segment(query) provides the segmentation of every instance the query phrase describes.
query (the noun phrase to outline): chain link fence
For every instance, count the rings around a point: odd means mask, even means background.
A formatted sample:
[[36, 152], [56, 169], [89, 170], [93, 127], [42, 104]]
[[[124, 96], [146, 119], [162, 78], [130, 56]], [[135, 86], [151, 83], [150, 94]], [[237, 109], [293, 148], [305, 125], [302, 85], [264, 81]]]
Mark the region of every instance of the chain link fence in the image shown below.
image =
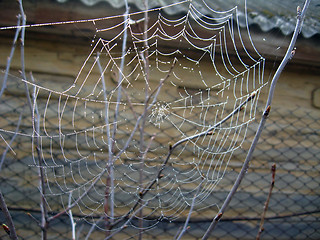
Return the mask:
[[[319, 110], [308, 111], [301, 108], [289, 109], [274, 107], [263, 134], [255, 151], [254, 156], [247, 174], [224, 216], [213, 234], [212, 239], [253, 239], [256, 235], [271, 182], [270, 168], [274, 162], [277, 166], [275, 183], [265, 220], [262, 239], [320, 239], [320, 203], [319, 190], [320, 179], [319, 172], [320, 140], [319, 136], [320, 132]], [[39, 179], [37, 169], [32, 158], [30, 136], [32, 132], [32, 124], [22, 85], [9, 87], [1, 99], [0, 127], [2, 136], [1, 145], [1, 153], [8, 151], [1, 167], [1, 178], [0, 187], [13, 218], [20, 239], [39, 239], [42, 234], [37, 222], [42, 218], [39, 205], [40, 197], [38, 186]], [[234, 153], [224, 177], [213, 195], [217, 206], [221, 206], [240, 169], [248, 148], [259, 122], [255, 122], [250, 125], [243, 147]], [[143, 232], [143, 239], [173, 239], [186, 221], [182, 218], [175, 221], [164, 220], [158, 223], [156, 227]], [[202, 216], [202, 212], [195, 211], [192, 215], [187, 232], [183, 239], [200, 239], [212, 221]], [[48, 233], [49, 239], [71, 239], [71, 227], [68, 215], [64, 215], [50, 222]], [[74, 213], [77, 231], [77, 238], [84, 239], [90, 228], [81, 214]], [[137, 231], [131, 228], [127, 228], [117, 235], [116, 239], [137, 239]], [[91, 235], [90, 239], [102, 239], [105, 233], [98, 230]], [[15, 132], [19, 122], [19, 133], [11, 145], [12, 150], [7, 147]], [[0, 238], [6, 239], [6, 232], [0, 231]], [[50, 209], [50, 214], [57, 213], [59, 209]], [[52, 197], [51, 201], [57, 201], [57, 206], [61, 199]], [[73, 155], [72, 151], [65, 148], [66, 154]], [[0, 214], [1, 223], [5, 222], [4, 215]], [[165, 133], [169, 143], [172, 137]], [[92, 218], [98, 220], [99, 216], [92, 216]], [[21, 115], [21, 124], [19, 120]]]

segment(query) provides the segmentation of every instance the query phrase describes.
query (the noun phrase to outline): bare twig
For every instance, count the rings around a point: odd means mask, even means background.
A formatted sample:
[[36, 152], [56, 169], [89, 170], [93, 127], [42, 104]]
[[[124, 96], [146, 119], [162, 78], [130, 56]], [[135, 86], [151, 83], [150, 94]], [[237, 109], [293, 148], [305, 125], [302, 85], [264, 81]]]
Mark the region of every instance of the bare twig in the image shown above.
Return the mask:
[[0, 100], [2, 96], [7, 85], [7, 81], [10, 68], [12, 60], [15, 50], [18, 37], [21, 30], [20, 26], [21, 24], [21, 15], [20, 13], [17, 17], [18, 19], [17, 23], [17, 27], [14, 38], [11, 49], [9, 56], [7, 59], [7, 63], [5, 72], [4, 76], [0, 93]]
[[144, 111], [137, 119], [135, 123], [135, 125], [122, 149], [118, 152], [116, 156], [114, 157], [113, 162], [115, 161], [125, 152], [129, 145], [132, 140], [133, 137], [139, 127], [140, 123], [143, 119], [144, 115], [153, 107], [157, 100], [157, 98], [164, 83], [170, 76], [173, 70], [174, 64], [175, 66], [175, 60], [172, 65], [165, 78], [161, 80], [159, 84], [151, 95], [149, 95], [148, 102], [151, 98], [149, 97], [153, 95], [153, 99], [152, 101]]
[[[164, 79], [161, 80], [159, 84], [154, 90], [147, 98], [145, 101], [145, 107], [144, 111], [137, 119], [134, 127], [123, 148], [122, 148], [114, 158], [113, 161], [114, 161], [120, 157], [122, 153], [126, 150], [130, 143], [141, 122], [144, 118], [147, 112], [153, 107], [157, 100], [157, 98], [164, 83], [170, 76], [172, 72], [176, 62], [176, 60], [174, 60], [171, 67], [168, 72]], [[143, 188], [140, 192], [141, 198], [137, 201], [133, 208], [128, 211], [121, 219], [119, 219], [115, 222], [113, 224], [110, 229], [117, 225], [120, 222], [131, 214], [139, 204], [140, 199], [142, 199], [145, 194], [145, 192], [144, 194], [145, 188]], [[150, 104], [147, 103], [151, 100], [151, 96], [153, 96], [153, 99]], [[145, 151], [143, 151], [144, 153], [141, 157], [145, 157]], [[156, 182], [158, 178], [156, 178], [154, 182]]]
[[[213, 135], [214, 133], [214, 129], [218, 127], [228, 120], [237, 113], [242, 110], [244, 105], [248, 103], [249, 101], [253, 100], [256, 94], [254, 91], [244, 102], [243, 102], [229, 114], [224, 118], [220, 121], [211, 127], [210, 127], [205, 131], [202, 132], [198, 134], [193, 135], [189, 137], [184, 138], [178, 141], [174, 144], [169, 146], [168, 154], [167, 155], [159, 169], [156, 176], [153, 181], [149, 183], [149, 185], [143, 188], [139, 195], [140, 195], [140, 199], [143, 199], [145, 195], [149, 192], [152, 187], [157, 181], [163, 177], [162, 173], [170, 158], [173, 152], [177, 147], [185, 142], [192, 140], [196, 138], [203, 137], [209, 135]], [[119, 222], [121, 222], [123, 218], [125, 218], [131, 214], [139, 204], [138, 200], [133, 207], [129, 210], [127, 214], [123, 216], [124, 217], [120, 219], [114, 223], [112, 227], [116, 226]], [[157, 92], [156, 95], [158, 94]]]
[[[2, 194], [1, 189], [0, 192], [0, 206], [3, 213], [7, 222], [9, 228], [7, 232], [10, 237], [12, 240], [16, 240], [18, 239], [14, 225], [11, 215], [9, 211], [5, 202], [5, 200]], [[5, 227], [4, 224], [3, 227]]]
[[253, 93], [242, 103], [229, 114], [223, 119], [217, 123], [213, 126], [202, 132], [180, 140], [174, 144], [169, 146], [169, 150], [167, 155], [161, 167], [158, 172], [157, 177], [157, 178], [146, 187], [145, 187], [143, 192], [142, 193], [142, 197], [146, 194], [157, 181], [157, 180], [161, 178], [162, 171], [163, 171], [174, 150], [180, 145], [185, 142], [192, 140], [196, 138], [214, 134], [214, 129], [220, 126], [221, 125], [233, 116], [238, 112], [241, 111], [242, 107], [254, 98], [255, 94], [256, 93]]
[[89, 238], [92, 233], [96, 227], [98, 223], [104, 219], [106, 217], [103, 215], [93, 224], [92, 225], [87, 234], [85, 240], [89, 240]]
[[[16, 156], [16, 154], [12, 148], [11, 147], [11, 146], [17, 135], [18, 131], [19, 130], [22, 118], [23, 110], [22, 110], [19, 117], [16, 129], [14, 134], [11, 139], [9, 143], [7, 143], [6, 148], [3, 153], [0, 161], [0, 171], [2, 170], [2, 166], [4, 162], [6, 155], [9, 150], [10, 149]], [[1, 133], [0, 136], [2, 137]]]
[[[145, 160], [146, 152], [144, 148], [145, 127], [147, 110], [146, 112], [146, 110], [148, 106], [148, 98], [150, 85], [149, 84], [149, 64], [148, 33], [148, 0], [144, 0], [145, 9], [144, 18], [144, 29], [143, 33], [144, 45], [144, 52], [145, 53], [141, 52], [141, 57], [143, 61], [144, 65], [145, 79], [146, 84], [145, 85], [145, 110], [143, 114], [143, 116], [140, 127], [140, 147], [139, 145], [140, 154], [139, 159], [140, 157], [139, 179], [139, 186], [140, 190], [144, 187], [142, 186], [143, 182], [143, 168]], [[143, 207], [139, 212], [139, 235], [138, 239], [140, 240], [142, 239], [143, 219]], [[140, 204], [141, 200], [140, 198], [138, 204]]]
[[264, 231], [264, 229], [263, 227], [266, 214], [266, 212], [267, 212], [270, 200], [273, 188], [274, 188], [275, 181], [276, 165], [277, 164], [273, 164], [271, 168], [272, 176], [272, 180], [270, 186], [269, 191], [264, 207], [260, 222], [259, 229], [257, 236], [256, 235], [256, 240], [259, 240], [262, 232]]
[[[76, 238], [76, 222], [75, 224], [74, 219], [72, 214], [72, 210], [70, 208], [68, 212], [71, 224], [72, 232], [72, 240], [75, 240]], [[71, 205], [72, 199], [72, 192], [73, 194], [72, 190], [69, 194], [68, 205], [69, 206]]]
[[[20, 33], [21, 29], [19, 26], [21, 25], [21, 19], [22, 17], [20, 13], [17, 17], [17, 26], [18, 28], [16, 29], [15, 34], [10, 53], [7, 59], [6, 69], [5, 71], [1, 89], [0, 92], [0, 100], [2, 96], [7, 85], [7, 81], [11, 64], [15, 50], [17, 41]], [[7, 153], [9, 149], [15, 154], [14, 150], [11, 147], [12, 142], [13, 142], [17, 135], [18, 130], [21, 122], [21, 119], [22, 113], [19, 118], [19, 119], [15, 133], [11, 139], [11, 140], [8, 144], [5, 140], [1, 134], [0, 135], [2, 139], [6, 144], [6, 148], [2, 155], [0, 163], [0, 172]]]
[[[36, 87], [34, 87], [32, 97], [32, 113], [33, 135], [32, 139], [33, 143], [33, 146], [35, 146], [38, 164], [38, 173], [39, 183], [40, 199], [41, 217], [41, 221], [42, 239], [45, 240], [47, 239], [47, 233], [48, 223], [49, 225], [48, 217], [47, 204], [45, 198], [45, 185], [44, 174], [42, 164], [42, 157], [41, 157], [39, 140], [40, 134], [40, 115], [38, 111], [37, 102], [36, 102], [38, 91], [37, 93]], [[32, 73], [30, 74], [32, 81], [34, 83], [34, 79]], [[27, 91], [27, 95], [29, 94]]]
[[[47, 229], [48, 225], [47, 216], [47, 210], [46, 203], [44, 195], [45, 195], [45, 190], [44, 175], [42, 167], [39, 140], [40, 122], [39, 124], [40, 118], [36, 102], [36, 89], [34, 86], [32, 97], [32, 102], [31, 99], [27, 83], [25, 81], [25, 87], [28, 105], [31, 111], [33, 130], [33, 136], [32, 140], [33, 142], [33, 146], [35, 146], [39, 165], [38, 171], [39, 181], [40, 199], [41, 217], [41, 221], [42, 239], [45, 240], [47, 239]], [[24, 48], [25, 32], [25, 28], [23, 27], [21, 30], [20, 45], [21, 43], [20, 49], [21, 49], [20, 53], [21, 59], [21, 71], [22, 79], [26, 80], [25, 65]], [[21, 17], [21, 21], [22, 27], [26, 25], [26, 18], [23, 7], [22, 0], [19, 0], [19, 5]], [[31, 78], [34, 83], [33, 77], [31, 73]]]
[[37, 222], [37, 224], [41, 229], [41, 224], [38, 220], [38, 219], [34, 217], [31, 213], [28, 212], [27, 214], [29, 218], [30, 217], [36, 224]]
[[[113, 159], [113, 144], [114, 138], [111, 136], [109, 118], [109, 102], [107, 99], [107, 90], [104, 75], [100, 61], [100, 54], [98, 53], [97, 59], [97, 63], [101, 76], [102, 85], [103, 89], [103, 93], [105, 104], [105, 118], [106, 130], [108, 145], [108, 175], [106, 180], [105, 199], [104, 207], [104, 211], [106, 218], [106, 227], [108, 228], [111, 223], [113, 222], [114, 216], [114, 174], [112, 161]], [[107, 218], [109, 210], [110, 208], [110, 217]], [[111, 135], [115, 136], [115, 132]], [[115, 114], [115, 118], [117, 116], [116, 112]], [[114, 126], [114, 131], [116, 128], [116, 126]], [[119, 92], [118, 90], [118, 94], [120, 94]], [[120, 85], [119, 88], [121, 87]]]
[[284, 68], [288, 62], [294, 55], [294, 46], [297, 38], [301, 30], [304, 17], [309, 4], [311, 0], [306, 0], [302, 11], [297, 13], [297, 21], [295, 29], [290, 43], [288, 47], [287, 51], [274, 76], [271, 83], [270, 87], [267, 101], [264, 112], [261, 119], [260, 123], [255, 136], [246, 157], [241, 170], [233, 186], [223, 204], [220, 210], [217, 214], [213, 219], [209, 227], [203, 237], [203, 240], [207, 239], [221, 218], [238, 188], [248, 169], [252, 156], [254, 150], [257, 144], [263, 129], [268, 116], [270, 112], [271, 106], [276, 84]]
[[191, 213], [192, 214], [195, 203], [195, 201], [201, 188], [202, 184], [204, 180], [198, 185], [197, 190], [193, 197], [189, 212], [189, 213], [186, 220], [184, 225], [179, 235], [176, 239], [176, 240], [180, 240], [183, 235], [188, 229], [188, 224], [191, 217]]
[[68, 206], [68, 207], [52, 216], [47, 219], [48, 223], [49, 222], [53, 220], [56, 219], [62, 215], [66, 214], [66, 213], [76, 205], [77, 205], [80, 200], [88, 194], [88, 193], [95, 185], [100, 179], [107, 170], [107, 168], [106, 168], [100, 172], [92, 181], [89, 187], [86, 188], [86, 192], [85, 190], [77, 199], [73, 201], [73, 203]]
[[125, 0], [125, 4], [126, 10], [124, 14], [124, 28], [123, 33], [122, 48], [121, 61], [119, 70], [118, 75], [118, 82], [117, 101], [114, 115], [115, 123], [113, 130], [112, 137], [113, 141], [115, 138], [115, 137], [117, 130], [117, 122], [119, 111], [119, 107], [122, 94], [122, 82], [123, 72], [125, 60], [126, 51], [127, 47], [127, 30], [128, 24], [129, 8], [127, 0]]
[[116, 234], [128, 226], [128, 225], [131, 221], [134, 216], [142, 209], [146, 206], [148, 205], [148, 201], [147, 201], [142, 205], [141, 206], [141, 207], [136, 210], [124, 224], [118, 229], [109, 236], [106, 238], [104, 239], [106, 240], [111, 238]]

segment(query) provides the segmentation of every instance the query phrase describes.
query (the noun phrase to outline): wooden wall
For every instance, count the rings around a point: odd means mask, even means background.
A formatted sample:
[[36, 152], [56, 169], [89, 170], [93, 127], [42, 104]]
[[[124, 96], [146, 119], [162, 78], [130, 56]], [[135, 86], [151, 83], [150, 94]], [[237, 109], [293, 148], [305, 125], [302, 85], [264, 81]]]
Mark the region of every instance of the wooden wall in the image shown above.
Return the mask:
[[[287, 197], [300, 198], [302, 203], [305, 199], [315, 199], [320, 192], [315, 189], [319, 187], [319, 123], [314, 119], [320, 119], [319, 93], [320, 85], [317, 59], [309, 64], [303, 57], [287, 67], [281, 76], [278, 83], [273, 106], [276, 110], [272, 110], [267, 128], [264, 132], [261, 142], [257, 150], [249, 172], [236, 200], [232, 202], [230, 210], [226, 214], [226, 218], [239, 217], [257, 217], [257, 209], [251, 206], [261, 205], [257, 208], [262, 209], [262, 203], [269, 185], [269, 168], [272, 162], [279, 164], [277, 176], [280, 182], [274, 194], [275, 203], [285, 201]], [[82, 64], [89, 52], [89, 40], [74, 41], [74, 38], [64, 38], [60, 36], [30, 33], [26, 41], [26, 70], [33, 73], [37, 81], [46, 87], [55, 89], [59, 91], [73, 83]], [[31, 144], [23, 136], [16, 141], [17, 156], [8, 153], [9, 159], [15, 162], [10, 163], [7, 168], [2, 170], [1, 178], [6, 181], [15, 181], [15, 189], [12, 185], [2, 186], [5, 192], [11, 196], [15, 196], [14, 205], [23, 208], [36, 208], [38, 196], [37, 190], [31, 187], [37, 184], [37, 176], [34, 168], [27, 167], [33, 164], [30, 153]], [[18, 114], [13, 110], [24, 108], [24, 92], [23, 88], [10, 87], [10, 84], [2, 99], [0, 128], [14, 131], [14, 127], [18, 119]], [[220, 203], [230, 187], [235, 177], [235, 172], [239, 171], [245, 155], [245, 150], [250, 146], [250, 138], [243, 143], [243, 150], [237, 153], [231, 161], [225, 178], [216, 189], [214, 200]], [[169, 101], [184, 87], [190, 90], [203, 88], [203, 84], [188, 79], [186, 74], [185, 86], [166, 86], [164, 88], [172, 98], [168, 100], [168, 95], [158, 97], [163, 100]], [[11, 38], [6, 34], [0, 38], [0, 66], [1, 70], [5, 68], [11, 45]], [[273, 204], [269, 215], [281, 213], [285, 214], [314, 209], [314, 204], [309, 208], [294, 202], [283, 211], [277, 204]], [[18, 76], [20, 68], [19, 49], [18, 47], [11, 66], [14, 75], [9, 77], [9, 81], [17, 81], [14, 76]], [[267, 88], [261, 91], [258, 105], [259, 115], [262, 111], [267, 93]], [[267, 62], [265, 80], [275, 71], [273, 64], [279, 63], [272, 60]], [[216, 210], [215, 206], [213, 209], [196, 215], [195, 219], [209, 218]], [[175, 137], [168, 128], [159, 141], [165, 145], [168, 141], [168, 136]], [[114, 84], [114, 80], [117, 76], [115, 71], [105, 74], [110, 84]], [[20, 193], [15, 193], [21, 186], [31, 192], [29, 196], [25, 197]], [[30, 120], [23, 120], [22, 129], [27, 130], [31, 123]], [[78, 128], [87, 128], [90, 123], [83, 117], [84, 122], [80, 124]], [[67, 142], [65, 147], [71, 151], [75, 144], [71, 142], [69, 148]], [[209, 79], [211, 72], [204, 70], [203, 74]], [[304, 183], [303, 187], [299, 187], [302, 183], [294, 179], [303, 178]], [[156, 85], [157, 76], [152, 76], [152, 84]], [[43, 96], [42, 101], [47, 100], [47, 93], [40, 92]], [[255, 122], [249, 136], [252, 137], [256, 124]], [[244, 204], [238, 199], [245, 198], [249, 196]], [[151, 135], [156, 128], [147, 129]], [[93, 150], [84, 146], [83, 152]], [[194, 229], [194, 235], [197, 236], [201, 234]], [[58, 125], [53, 119], [51, 125]], [[249, 227], [253, 229], [252, 223], [248, 223]], [[6, 145], [1, 142], [2, 150]], [[216, 83], [217, 79], [213, 79], [212, 84]], [[134, 97], [137, 92], [130, 92]], [[143, 82], [139, 84], [143, 89]], [[161, 150], [166, 152], [166, 147]], [[24, 164], [19, 160], [23, 159]], [[128, 209], [124, 209], [122, 213]]]

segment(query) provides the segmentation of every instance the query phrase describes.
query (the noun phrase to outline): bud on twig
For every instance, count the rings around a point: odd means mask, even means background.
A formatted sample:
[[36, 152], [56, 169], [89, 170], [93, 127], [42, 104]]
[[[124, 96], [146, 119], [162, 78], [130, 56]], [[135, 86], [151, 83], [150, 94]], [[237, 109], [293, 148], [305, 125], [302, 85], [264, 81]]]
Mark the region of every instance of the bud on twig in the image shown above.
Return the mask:
[[215, 221], [219, 221], [221, 218], [223, 214], [223, 213], [220, 212], [215, 218]]
[[266, 109], [263, 115], [267, 117], [269, 115], [271, 108], [270, 104]]
[[209, 135], [214, 135], [214, 131], [210, 131], [206, 134]]
[[302, 11], [300, 6], [297, 6], [297, 18], [300, 18], [301, 14]]
[[295, 52], [296, 48], [294, 48], [291, 52], [291, 54], [289, 58], [289, 60], [291, 60], [295, 54]]
[[2, 226], [6, 233], [10, 236], [10, 231], [9, 227], [5, 224], [2, 224]]

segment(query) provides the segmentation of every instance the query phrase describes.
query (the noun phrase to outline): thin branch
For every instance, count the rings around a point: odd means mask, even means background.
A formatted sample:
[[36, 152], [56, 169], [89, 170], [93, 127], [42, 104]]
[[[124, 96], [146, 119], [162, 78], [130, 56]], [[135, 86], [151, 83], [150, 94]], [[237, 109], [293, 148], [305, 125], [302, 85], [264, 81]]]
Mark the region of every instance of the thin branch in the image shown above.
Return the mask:
[[180, 240], [183, 235], [188, 229], [188, 224], [191, 217], [191, 213], [192, 214], [195, 203], [195, 201], [201, 188], [202, 184], [204, 180], [198, 185], [197, 190], [193, 197], [189, 212], [189, 213], [186, 220], [184, 225], [179, 235], [176, 239], [176, 240]]
[[[8, 151], [9, 151], [9, 148], [16, 156], [16, 154], [12, 148], [11, 147], [11, 146], [15, 139], [17, 135], [18, 131], [19, 130], [22, 118], [23, 110], [22, 110], [19, 117], [16, 129], [14, 134], [11, 139], [9, 143], [7, 143], [6, 148], [2, 155], [0, 162], [0, 171], [2, 170], [2, 166], [3, 164]], [[1, 134], [0, 135], [3, 138]]]
[[225, 211], [238, 188], [247, 171], [255, 148], [257, 144], [263, 129], [271, 108], [271, 104], [273, 97], [275, 89], [276, 84], [285, 66], [288, 62], [293, 56], [295, 52], [294, 47], [297, 37], [301, 30], [304, 17], [309, 4], [311, 0], [306, 0], [302, 12], [298, 11], [297, 16], [297, 21], [295, 29], [290, 43], [286, 53], [275, 74], [272, 80], [270, 87], [267, 101], [265, 109], [255, 136], [246, 157], [241, 170], [233, 186], [223, 204], [220, 210], [217, 214], [213, 219], [209, 227], [203, 237], [203, 240], [207, 239], [221, 218]]
[[213, 126], [208, 128], [207, 130], [202, 132], [198, 134], [193, 135], [189, 137], [182, 139], [171, 146], [169, 146], [169, 151], [161, 167], [158, 172], [157, 177], [158, 178], [155, 178], [153, 182], [152, 182], [145, 188], [143, 194], [142, 192], [142, 197], [146, 194], [157, 181], [157, 180], [161, 178], [162, 171], [163, 171], [174, 150], [180, 145], [185, 142], [188, 141], [192, 140], [196, 138], [214, 134], [214, 129], [221, 125], [241, 110], [243, 106], [253, 99], [255, 97], [255, 93], [252, 93], [248, 98], [235, 109], [223, 119], [217, 123]]
[[[39, 141], [40, 121], [40, 117], [37, 106], [36, 101], [36, 87], [34, 87], [32, 97], [32, 103], [27, 83], [25, 81], [25, 87], [27, 99], [28, 104], [31, 111], [33, 130], [33, 136], [32, 140], [34, 145], [36, 149], [39, 167], [38, 169], [39, 185], [40, 195], [41, 221], [42, 239], [45, 240], [47, 239], [47, 229], [48, 225], [47, 218], [47, 212], [45, 196], [45, 190], [44, 175], [42, 167]], [[25, 28], [21, 28], [20, 46], [21, 52], [20, 50], [21, 62], [21, 71], [22, 79], [26, 80], [25, 65], [24, 45], [25, 37]], [[22, 0], [19, 0], [19, 5], [21, 16], [21, 20], [22, 26], [26, 26], [26, 16], [23, 7]], [[30, 73], [33, 83], [35, 78]]]
[[[37, 92], [35, 85], [33, 89], [32, 99], [33, 103], [32, 108], [32, 114], [33, 134], [32, 141], [36, 151], [38, 163], [38, 171], [39, 185], [40, 197], [41, 219], [42, 239], [45, 240], [47, 239], [48, 217], [48, 215], [45, 197], [45, 185], [44, 174], [42, 166], [42, 159], [40, 151], [40, 145], [39, 141], [40, 133], [40, 115], [38, 109], [36, 100], [37, 98]], [[32, 82], [34, 83], [34, 79], [32, 73], [30, 74]], [[28, 91], [27, 94], [29, 94]]]
[[146, 201], [141, 207], [136, 210], [124, 224], [118, 229], [109, 236], [106, 238], [104, 239], [106, 240], [111, 238], [116, 234], [128, 226], [128, 225], [131, 221], [134, 216], [142, 209], [146, 206], [148, 205], [148, 201]]
[[92, 233], [96, 227], [99, 222], [104, 218], [104, 215], [102, 216], [92, 225], [87, 234], [85, 240], [89, 240], [89, 238]]
[[17, 23], [17, 27], [14, 38], [12, 45], [10, 54], [8, 58], [7, 59], [7, 63], [5, 72], [1, 89], [0, 94], [0, 100], [3, 94], [5, 89], [6, 89], [8, 76], [11, 64], [15, 50], [18, 37], [21, 30], [20, 26], [21, 24], [21, 15], [20, 13], [17, 17], [18, 19]]
[[36, 224], [37, 222], [37, 224], [41, 229], [41, 224], [38, 220], [38, 219], [34, 217], [31, 213], [28, 212], [27, 214], [29, 218], [30, 217]]
[[107, 170], [107, 168], [106, 168], [100, 172], [95, 178], [92, 182], [90, 186], [86, 189], [86, 191], [81, 194], [72, 204], [65, 209], [48, 218], [47, 221], [49, 222], [65, 214], [76, 205], [77, 205], [80, 200], [85, 196], [88, 194], [88, 193], [100, 179], [102, 176]]
[[273, 164], [271, 168], [272, 176], [272, 180], [270, 186], [268, 195], [265, 203], [263, 212], [261, 218], [260, 224], [259, 226], [259, 230], [256, 237], [256, 240], [260, 240], [261, 233], [265, 230], [264, 229], [263, 227], [266, 214], [266, 212], [267, 212], [270, 200], [273, 188], [274, 188], [275, 181], [276, 165], [277, 164]]
[[137, 114], [134, 110], [132, 102], [128, 94], [123, 87], [122, 90], [125, 96], [129, 107], [132, 113], [134, 118], [136, 119], [134, 120], [138, 120]]
[[[145, 160], [145, 158], [147, 150], [145, 152], [144, 147], [145, 126], [146, 120], [146, 116], [147, 112], [146, 110], [148, 106], [148, 98], [150, 85], [149, 84], [149, 57], [148, 50], [149, 52], [148, 39], [148, 0], [144, 0], [145, 9], [144, 18], [144, 29], [143, 33], [144, 45], [144, 52], [145, 53], [141, 52], [141, 57], [143, 61], [144, 65], [144, 69], [145, 75], [144, 74], [146, 84], [145, 85], [145, 109], [140, 127], [140, 142], [139, 146], [140, 154], [140, 158], [139, 179], [139, 188], [140, 190], [143, 186], [143, 168]], [[139, 229], [140, 227], [138, 239], [141, 240], [142, 238], [142, 230], [144, 221], [143, 220], [143, 207], [139, 212]], [[141, 200], [139, 199], [138, 204], [140, 204]]]
[[[253, 100], [256, 94], [254, 91], [244, 102], [243, 102], [229, 114], [223, 119], [211, 127], [210, 126], [207, 130], [195, 135], [190, 136], [180, 140], [173, 145], [171, 146], [170, 144], [168, 153], [166, 157], [158, 171], [156, 176], [153, 181], [140, 192], [140, 199], [143, 199], [145, 195], [149, 192], [152, 187], [157, 181], [163, 177], [162, 172], [167, 164], [173, 152], [178, 146], [187, 141], [189, 141], [199, 137], [201, 137], [214, 134], [213, 130], [224, 123], [225, 122], [237, 113], [242, 110], [244, 105], [248, 103], [249, 101]], [[123, 216], [124, 217], [120, 219], [114, 223], [112, 227], [116, 226], [119, 222], [121, 222], [123, 218], [125, 218], [130, 215], [131, 212], [139, 205], [139, 201], [137, 201], [133, 207], [129, 210], [127, 214]]]
[[[113, 159], [113, 149], [114, 139], [116, 126], [114, 126], [114, 131], [112, 135], [114, 136], [111, 136], [109, 119], [109, 103], [107, 99], [107, 92], [104, 74], [100, 61], [100, 54], [98, 53], [97, 59], [97, 63], [101, 76], [102, 85], [103, 89], [103, 93], [105, 104], [105, 118], [106, 130], [108, 145], [108, 165], [107, 163], [109, 173], [106, 180], [105, 198], [104, 209], [105, 216], [108, 216], [108, 207], [110, 207], [110, 216], [107, 221], [107, 225], [109, 225], [113, 222], [114, 216], [114, 174], [112, 161]], [[118, 114], [116, 112], [115, 114], [115, 119]], [[117, 101], [117, 107], [115, 108], [118, 108], [118, 103]], [[119, 95], [120, 94], [118, 90], [118, 97]], [[119, 88], [121, 87], [120, 85]], [[116, 119], [115, 122], [116, 124]]]
[[76, 236], [76, 240], [79, 240], [80, 238], [81, 233], [84, 227], [84, 224], [81, 224], [77, 231]]
[[117, 98], [117, 102], [114, 115], [114, 120], [115, 124], [113, 130], [112, 139], [115, 140], [115, 136], [117, 131], [117, 120], [119, 112], [119, 107], [122, 94], [121, 95], [122, 89], [122, 79], [124, 67], [126, 51], [127, 47], [127, 34], [128, 22], [129, 12], [129, 8], [127, 0], [125, 0], [125, 4], [126, 10], [124, 14], [124, 28], [123, 35], [122, 46], [121, 61], [119, 70], [118, 75], [118, 85]]
[[[17, 41], [21, 30], [22, 29], [18, 27], [21, 25], [21, 15], [20, 13], [17, 17], [17, 26], [18, 28], [16, 29], [15, 34], [10, 53], [7, 59], [6, 69], [5, 71], [1, 89], [0, 92], [0, 100], [2, 96], [7, 85], [7, 81], [11, 64], [15, 50]], [[3, 163], [5, 159], [7, 153], [9, 149], [16, 155], [16, 154], [12, 148], [11, 147], [11, 146], [17, 135], [18, 130], [21, 122], [22, 113], [21, 112], [19, 119], [15, 133], [11, 139], [11, 140], [8, 144], [5, 140], [1, 134], [0, 135], [3, 140], [6, 144], [6, 148], [2, 155], [0, 163], [0, 171], [1, 171]]]
[[113, 163], [114, 159], [113, 152], [113, 147], [115, 142], [115, 138], [117, 130], [117, 120], [119, 112], [119, 107], [121, 98], [122, 86], [121, 84], [122, 80], [122, 76], [124, 67], [126, 50], [127, 36], [127, 27], [128, 21], [129, 8], [127, 0], [125, 0], [126, 11], [124, 15], [124, 27], [122, 47], [122, 56], [119, 71], [118, 78], [118, 82], [117, 101], [115, 110], [114, 115], [114, 125], [112, 135], [110, 131], [109, 118], [109, 103], [107, 103], [107, 91], [105, 82], [104, 75], [99, 59], [100, 55], [98, 55], [97, 60], [98, 65], [100, 73], [101, 73], [101, 77], [103, 88], [105, 104], [105, 120], [107, 133], [108, 145], [108, 162], [107, 167], [109, 171], [106, 182], [105, 199], [105, 207], [104, 205], [105, 212], [105, 216], [108, 216], [108, 207], [110, 207], [110, 215], [108, 225], [113, 223], [114, 215], [114, 180]]
[[157, 98], [164, 83], [170, 76], [173, 70], [174, 64], [175, 66], [175, 60], [172, 65], [165, 78], [161, 80], [159, 84], [152, 94], [150, 96], [149, 94], [148, 101], [149, 101], [151, 96], [154, 95], [153, 100], [144, 111], [137, 119], [134, 127], [125, 144], [123, 148], [119, 151], [115, 157], [114, 156], [113, 162], [116, 160], [125, 152], [129, 145], [132, 140], [133, 137], [139, 126], [141, 121], [146, 113], [147, 112], [152, 108], [157, 100]]
[[[76, 238], [76, 222], [75, 224], [74, 219], [72, 214], [72, 210], [70, 208], [68, 212], [71, 224], [72, 232], [72, 240], [75, 240]], [[72, 192], [73, 194], [72, 190], [69, 194], [68, 204], [68, 208], [71, 204], [72, 198]]]
[[256, 97], [256, 92], [253, 92], [249, 97], [236, 108], [231, 112], [223, 119], [216, 124], [211, 127], [210, 127], [205, 131], [202, 132], [183, 139], [179, 141], [172, 146], [172, 148], [176, 148], [179, 145], [187, 141], [193, 140], [193, 139], [210, 135], [214, 134], [214, 129], [215, 129], [224, 123], [228, 120], [233, 116], [242, 110], [245, 105]]
[[[12, 240], [16, 240], [18, 239], [14, 225], [11, 215], [9, 211], [5, 202], [5, 200], [2, 194], [1, 189], [0, 192], [0, 206], [3, 213], [5, 217], [7, 224], [8, 224], [9, 232], [7, 231], [8, 234]], [[5, 227], [4, 224], [3, 227]]]

